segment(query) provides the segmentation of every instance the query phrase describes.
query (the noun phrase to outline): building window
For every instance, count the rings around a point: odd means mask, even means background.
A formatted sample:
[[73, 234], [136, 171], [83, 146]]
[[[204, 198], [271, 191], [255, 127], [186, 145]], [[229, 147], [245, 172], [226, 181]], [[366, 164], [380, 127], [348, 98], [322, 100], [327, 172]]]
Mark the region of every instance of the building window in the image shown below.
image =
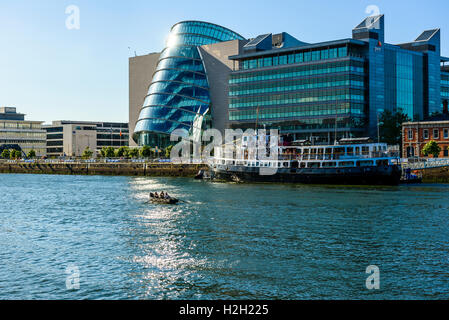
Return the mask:
[[423, 132], [423, 138], [425, 139], [429, 139], [429, 131], [426, 129], [424, 129]]
[[439, 139], [439, 130], [438, 129], [434, 129], [433, 132], [433, 139]]
[[443, 131], [444, 139], [449, 139], [449, 129], [444, 129]]
[[444, 150], [444, 157], [448, 157], [449, 155], [449, 151], [446, 147]]
[[413, 129], [409, 129], [408, 132], [408, 140], [413, 140]]

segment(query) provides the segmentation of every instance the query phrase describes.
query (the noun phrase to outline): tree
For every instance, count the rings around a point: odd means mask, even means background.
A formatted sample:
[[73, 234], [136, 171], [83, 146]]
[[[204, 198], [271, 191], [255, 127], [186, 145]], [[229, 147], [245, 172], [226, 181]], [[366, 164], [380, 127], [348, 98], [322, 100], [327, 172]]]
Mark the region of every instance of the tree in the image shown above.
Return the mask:
[[102, 147], [102, 149], [100, 151], [100, 156], [103, 158], [107, 157], [106, 156], [106, 147]]
[[379, 121], [380, 141], [392, 145], [402, 145], [402, 123], [410, 121], [410, 118], [399, 109], [397, 112], [392, 112], [387, 110], [380, 114]]
[[28, 156], [26, 157], [31, 159], [36, 157], [36, 154], [35, 149], [34, 151], [33, 149], [29, 151], [27, 155]]
[[10, 159], [10, 150], [6, 149], [4, 149], [1, 154], [1, 157], [4, 159]]
[[22, 156], [22, 152], [18, 150], [12, 149], [10, 151], [10, 159], [12, 160], [16, 159], [20, 159]]
[[425, 145], [422, 151], [422, 154], [427, 157], [427, 156], [432, 155], [435, 157], [433, 158], [438, 158], [439, 155], [441, 151], [441, 147], [433, 140], [431, 141]]
[[173, 149], [173, 145], [168, 146], [165, 150], [165, 154], [166, 158], [170, 158], [172, 149]]
[[135, 158], [139, 157], [139, 154], [140, 152], [138, 148], [131, 148], [129, 151], [128, 155], [130, 156], [128, 157]]
[[93, 151], [91, 151], [89, 147], [85, 147], [87, 148], [83, 151], [82, 156], [83, 159], [90, 159], [93, 155]]
[[152, 151], [150, 147], [148, 146], [143, 146], [140, 151], [141, 156], [145, 158], [149, 158], [152, 154]]
[[115, 157], [115, 151], [113, 147], [109, 146], [110, 147], [103, 147], [100, 151], [100, 155], [104, 158], [111, 158]]
[[121, 147], [115, 151], [116, 158], [117, 157], [128, 157], [129, 155], [130, 150], [129, 149], [127, 146], [123, 146]]

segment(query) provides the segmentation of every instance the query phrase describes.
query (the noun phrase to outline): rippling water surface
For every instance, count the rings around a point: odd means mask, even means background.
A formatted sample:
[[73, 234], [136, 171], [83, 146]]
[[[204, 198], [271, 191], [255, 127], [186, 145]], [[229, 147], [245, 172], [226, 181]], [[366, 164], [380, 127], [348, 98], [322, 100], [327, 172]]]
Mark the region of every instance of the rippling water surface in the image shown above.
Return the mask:
[[[393, 187], [367, 187], [213, 184], [186, 179], [31, 175], [0, 175], [0, 299], [349, 299], [449, 299], [449, 209], [447, 185], [432, 185]], [[186, 201], [177, 206], [157, 206], [147, 203], [148, 192], [162, 189]], [[377, 291], [368, 291], [365, 286], [368, 265], [377, 265], [380, 269], [381, 288]], [[80, 290], [66, 290], [66, 268], [71, 265], [78, 267], [80, 275]]]

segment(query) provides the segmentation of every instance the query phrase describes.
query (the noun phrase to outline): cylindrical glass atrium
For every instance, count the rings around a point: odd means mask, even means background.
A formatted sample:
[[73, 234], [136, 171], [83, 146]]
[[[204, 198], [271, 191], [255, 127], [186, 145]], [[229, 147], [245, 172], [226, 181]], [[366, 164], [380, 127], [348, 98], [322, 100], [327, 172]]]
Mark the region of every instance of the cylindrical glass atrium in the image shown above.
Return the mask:
[[173, 26], [166, 43], [166, 47], [162, 52], [137, 122], [133, 139], [140, 145], [148, 145], [154, 147], [164, 148], [170, 144], [170, 134], [177, 129], [184, 129], [187, 135], [196, 136], [211, 125], [210, 108], [209, 84], [203, 62], [199, 51], [198, 46], [239, 39], [244, 40], [242, 36], [228, 29], [214, 24], [197, 21], [184, 21]]

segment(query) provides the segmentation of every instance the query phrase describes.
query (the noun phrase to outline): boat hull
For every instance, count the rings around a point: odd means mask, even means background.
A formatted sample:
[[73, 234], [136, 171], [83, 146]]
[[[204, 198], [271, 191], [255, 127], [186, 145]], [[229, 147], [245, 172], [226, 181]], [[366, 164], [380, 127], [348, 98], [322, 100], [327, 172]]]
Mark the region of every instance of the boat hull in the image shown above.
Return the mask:
[[158, 204], [173, 205], [178, 203], [180, 201], [177, 199], [172, 198], [168, 199], [163, 199], [151, 198], [150, 201], [150, 203], [154, 204]]
[[286, 168], [278, 168], [274, 174], [267, 175], [261, 174], [260, 168], [239, 166], [223, 165], [215, 165], [211, 167], [211, 174], [213, 179], [217, 180], [237, 182], [257, 182], [318, 184], [351, 185], [399, 185], [401, 173], [397, 166], [379, 166], [359, 167], [337, 168], [300, 168], [296, 169]]

